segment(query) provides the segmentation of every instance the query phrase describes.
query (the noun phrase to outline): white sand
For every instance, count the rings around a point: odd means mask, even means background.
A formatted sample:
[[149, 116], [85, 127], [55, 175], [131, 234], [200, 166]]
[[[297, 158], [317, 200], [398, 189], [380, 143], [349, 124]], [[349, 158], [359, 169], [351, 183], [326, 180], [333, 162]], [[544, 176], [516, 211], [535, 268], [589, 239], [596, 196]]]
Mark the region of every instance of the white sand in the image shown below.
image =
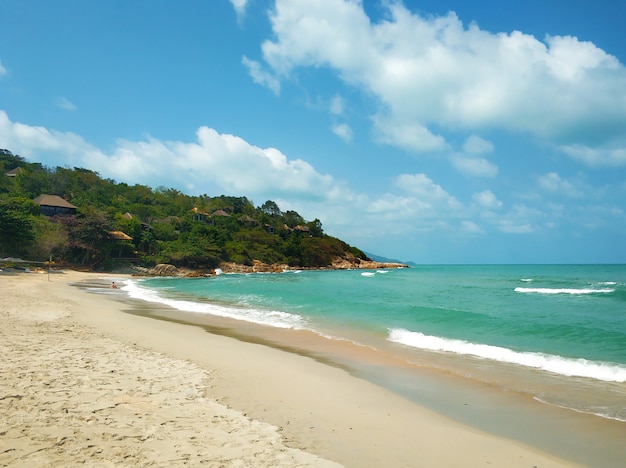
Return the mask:
[[468, 466], [545, 467], [574, 465], [518, 443], [479, 431], [439, 415], [343, 371], [301, 356], [204, 332], [199, 328], [125, 314], [126, 305], [109, 294], [90, 294], [69, 284], [86, 279], [96, 279], [104, 275], [67, 272], [51, 275], [32, 273], [0, 274], [0, 363], [0, 466], [205, 466], [385, 466]]

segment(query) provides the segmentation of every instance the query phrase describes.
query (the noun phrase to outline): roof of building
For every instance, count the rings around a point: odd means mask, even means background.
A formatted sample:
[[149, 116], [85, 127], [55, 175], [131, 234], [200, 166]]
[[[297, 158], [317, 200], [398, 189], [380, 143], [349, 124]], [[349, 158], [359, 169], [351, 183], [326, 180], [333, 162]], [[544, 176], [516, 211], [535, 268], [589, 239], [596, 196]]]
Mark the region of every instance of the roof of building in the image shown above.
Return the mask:
[[127, 241], [131, 241], [132, 237], [121, 231], [109, 231], [108, 233], [111, 239], [118, 240]]
[[193, 207], [191, 211], [195, 214], [199, 215], [208, 216], [209, 216], [209, 214], [203, 211], [196, 207]]
[[10, 177], [14, 177], [21, 173], [25, 172], [25, 170], [21, 167], [17, 167], [13, 169], [7, 172], [6, 171], [6, 175]]
[[227, 212], [221, 209], [218, 209], [211, 214], [211, 216], [217, 216], [230, 217], [231, 215], [227, 213]]
[[63, 208], [77, 209], [77, 207], [70, 203], [66, 200], [56, 195], [51, 195], [43, 194], [33, 200], [33, 201], [41, 206], [64, 207]]

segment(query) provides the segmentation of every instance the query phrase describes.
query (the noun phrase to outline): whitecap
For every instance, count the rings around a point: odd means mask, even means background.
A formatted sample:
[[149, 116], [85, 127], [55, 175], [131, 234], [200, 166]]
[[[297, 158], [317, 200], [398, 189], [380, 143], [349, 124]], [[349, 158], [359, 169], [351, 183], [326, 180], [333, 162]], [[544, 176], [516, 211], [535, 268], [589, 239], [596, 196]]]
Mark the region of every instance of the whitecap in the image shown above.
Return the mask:
[[160, 295], [158, 291], [143, 287], [139, 283], [141, 282], [130, 280], [122, 289], [132, 298], [163, 304], [181, 311], [212, 315], [250, 322], [280, 328], [304, 329], [306, 324], [301, 316], [282, 311], [240, 307], [231, 307], [209, 303], [184, 300], [164, 297]]
[[590, 361], [585, 359], [566, 358], [561, 356], [534, 352], [519, 352], [506, 348], [490, 345], [473, 343], [461, 340], [445, 338], [427, 335], [402, 329], [389, 329], [388, 340], [408, 346], [433, 351], [440, 351], [473, 356], [486, 359], [540, 369], [562, 375], [589, 378], [612, 382], [626, 382], [626, 367], [615, 363]]
[[513, 291], [520, 293], [550, 294], [567, 294], [574, 295], [595, 294], [600, 293], [604, 294], [607, 293], [611, 293], [615, 291], [615, 289], [607, 288], [599, 289], [583, 288], [579, 289], [569, 288], [526, 288], [516, 287]]

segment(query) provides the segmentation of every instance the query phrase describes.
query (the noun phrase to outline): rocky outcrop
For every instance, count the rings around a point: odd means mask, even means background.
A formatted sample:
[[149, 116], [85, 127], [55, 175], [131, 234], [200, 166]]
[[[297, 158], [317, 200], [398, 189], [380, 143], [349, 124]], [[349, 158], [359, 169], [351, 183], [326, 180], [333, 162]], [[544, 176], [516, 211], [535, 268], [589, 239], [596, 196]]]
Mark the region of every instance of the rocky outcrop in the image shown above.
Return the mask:
[[152, 268], [136, 267], [133, 268], [137, 274], [145, 276], [182, 276], [178, 268], [173, 265], [169, 264], [159, 264]]
[[370, 260], [364, 260], [354, 257], [336, 257], [329, 268], [336, 269], [385, 269], [408, 268], [408, 265], [400, 263], [378, 262]]
[[295, 268], [285, 264], [268, 264], [254, 259], [252, 265], [245, 265], [228, 262], [224, 262], [220, 264], [219, 268], [225, 273], [278, 273]]
[[364, 260], [351, 256], [349, 257], [336, 257], [329, 266], [311, 268], [295, 267], [284, 264], [268, 264], [255, 260], [252, 265], [245, 265], [228, 262], [221, 263], [219, 269], [224, 273], [280, 273], [288, 270], [303, 269], [333, 269], [337, 270], [358, 269], [385, 269], [408, 268], [408, 264], [396, 263], [379, 262], [368, 260]]
[[307, 268], [290, 266], [286, 264], [269, 264], [256, 260], [252, 261], [252, 265], [246, 265], [229, 262], [222, 262], [217, 270], [194, 270], [178, 268], [170, 264], [159, 264], [152, 268], [134, 267], [135, 273], [144, 276], [166, 276], [189, 277], [201, 277], [212, 276], [221, 273], [237, 273], [241, 274], [252, 273], [281, 273], [288, 270], [305, 269], [332, 269], [337, 270], [360, 269], [384, 269], [407, 268], [407, 264], [397, 263], [378, 262], [369, 260], [363, 260], [353, 256], [336, 257], [329, 266], [325, 267]]

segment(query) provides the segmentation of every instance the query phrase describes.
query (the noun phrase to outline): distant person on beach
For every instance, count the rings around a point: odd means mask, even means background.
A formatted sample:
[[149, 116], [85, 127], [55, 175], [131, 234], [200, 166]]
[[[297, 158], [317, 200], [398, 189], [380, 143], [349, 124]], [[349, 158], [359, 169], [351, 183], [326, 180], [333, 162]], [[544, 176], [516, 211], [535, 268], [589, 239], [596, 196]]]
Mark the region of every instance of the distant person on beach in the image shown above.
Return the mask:
[[116, 283], [113, 281], [111, 284], [111, 288], [113, 289], [117, 289]]

